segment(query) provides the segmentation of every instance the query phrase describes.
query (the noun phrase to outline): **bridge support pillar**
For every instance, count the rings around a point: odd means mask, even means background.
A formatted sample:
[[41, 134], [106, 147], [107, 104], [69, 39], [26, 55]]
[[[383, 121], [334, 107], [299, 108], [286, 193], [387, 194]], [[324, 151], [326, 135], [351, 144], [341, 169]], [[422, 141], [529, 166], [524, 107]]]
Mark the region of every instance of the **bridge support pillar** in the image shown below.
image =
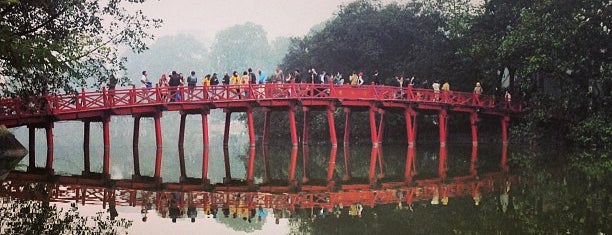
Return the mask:
[[232, 179], [231, 174], [230, 164], [229, 151], [228, 145], [224, 145], [223, 149], [224, 157], [224, 162], [225, 176], [223, 180], [224, 185], [225, 184], [231, 182]]
[[308, 167], [309, 149], [308, 145], [303, 145], [303, 172], [302, 183], [307, 183], [309, 180], [308, 176], [308, 172], [309, 168]]
[[202, 110], [201, 115], [202, 129], [203, 139], [203, 143], [204, 147], [208, 147], [209, 145], [209, 135], [208, 116], [210, 111], [207, 108], [206, 110]]
[[507, 155], [508, 145], [503, 145], [502, 150], [502, 155], [500, 163], [500, 167], [503, 172], [508, 172], [509, 168], [507, 164], [508, 158], [507, 160]]
[[330, 157], [328, 167], [327, 175], [327, 179], [328, 185], [333, 184], [333, 176], [335, 169], [335, 164], [337, 152], [337, 147], [335, 146], [333, 146], [330, 152]]
[[256, 153], [254, 144], [249, 147], [248, 156], [248, 160], [247, 177], [247, 181], [248, 185], [250, 188], [254, 186], [254, 171], [255, 153]]
[[249, 107], [247, 111], [247, 118], [249, 138], [249, 144], [252, 148], [253, 147], [256, 145], [256, 139], [254, 127], [253, 108]]
[[345, 174], [343, 176], [343, 180], [346, 181], [350, 180], [351, 179], [350, 154], [350, 149], [348, 145], [345, 145], [343, 150], [343, 154], [345, 166], [345, 170], [346, 170]]
[[445, 109], [441, 109], [439, 112], [439, 132], [440, 146], [446, 146], [447, 134], [447, 110]]
[[35, 155], [36, 146], [35, 139], [36, 141], [35, 135], [36, 137], [36, 128], [32, 126], [28, 126], [29, 136], [29, 153], [28, 151], [29, 162], [28, 171], [34, 170], [36, 167], [35, 159], [36, 153]]
[[208, 176], [209, 154], [209, 141], [208, 120], [208, 115], [210, 111], [207, 108], [206, 110], [202, 110], [201, 115], [202, 124], [203, 142], [203, 153], [202, 160], [203, 158], [202, 167], [202, 184], [206, 185], [210, 183]]
[[53, 172], [54, 151], [53, 127], [53, 123], [51, 123], [46, 125], [45, 127], [46, 133], [47, 151], [46, 166], [46, 170], [51, 173]]
[[140, 171], [139, 150], [139, 136], [140, 122], [141, 116], [137, 115], [134, 117], [133, 136], [133, 151], [134, 171], [134, 176], [139, 177], [140, 175]]
[[183, 182], [187, 180], [185, 161], [184, 146], [180, 145], [178, 149], [179, 155], [178, 153], [179, 159], [179, 163], [180, 175], [179, 182]]
[[178, 141], [178, 145], [179, 149], [183, 147], [184, 145], [184, 141], [185, 129], [187, 113], [181, 112], [180, 115], [179, 132]]
[[156, 147], [157, 145], [156, 153], [155, 170], [154, 174], [154, 178], [159, 182], [161, 182], [161, 176], [162, 154], [162, 149], [163, 147], [162, 143], [161, 124], [161, 112], [159, 112], [154, 115], [155, 130], [156, 140]]
[[84, 121], [84, 129], [83, 144], [84, 164], [84, 169], [82, 173], [84, 175], [86, 175], [90, 173], [90, 121]]
[[502, 142], [504, 146], [507, 146], [508, 144], [508, 124], [510, 120], [509, 116], [504, 116], [501, 121], [502, 133]]
[[473, 113], [470, 113], [471, 134], [472, 134], [472, 145], [476, 147], [477, 145], [478, 147], [478, 133], [477, 129], [478, 115], [476, 112], [471, 112]]
[[268, 108], [264, 108], [263, 110], [264, 116], [264, 124], [263, 128], [262, 141], [263, 145], [268, 145], [269, 143], [269, 133], [271, 113], [269, 109]]
[[295, 110], [293, 105], [291, 105], [291, 106], [289, 109], [289, 123], [290, 127], [291, 137], [292, 146], [297, 147], [298, 143], [297, 131], [296, 126], [295, 114]]
[[446, 179], [447, 165], [447, 149], [446, 145], [442, 146], [441, 144], [439, 152], [439, 165], [438, 172], [439, 176], [442, 180]]
[[268, 145], [264, 145], [263, 148], [263, 156], [264, 172], [263, 183], [266, 184], [270, 182], [271, 175], [270, 172], [269, 150], [269, 146]]
[[308, 136], [309, 124], [309, 116], [310, 109], [307, 107], [302, 107], [304, 117], [303, 120], [303, 129], [302, 144], [304, 145], [308, 145], [308, 141], [309, 135]]
[[415, 163], [414, 159], [416, 154], [416, 151], [414, 146], [409, 146], [407, 150], [406, 162], [405, 169], [405, 180], [406, 184], [411, 182], [413, 177], [416, 173]]
[[209, 159], [209, 148], [208, 146], [204, 146], [203, 149], [203, 155], [202, 172], [201, 176], [203, 185], [207, 185], [210, 184], [210, 180], [208, 178]]
[[407, 134], [408, 146], [415, 146], [417, 127], [417, 122], [416, 115], [417, 113], [410, 107], [409, 107], [404, 110], [404, 114], [406, 122], [406, 130]]
[[111, 117], [109, 116], [105, 116], [107, 117], [103, 117], [102, 124], [103, 122], [103, 143], [104, 147], [103, 162], [103, 170], [102, 174], [105, 179], [109, 179], [110, 177], [110, 121]]
[[344, 138], [344, 146], [347, 147], [349, 146], [350, 136], [351, 118], [351, 109], [347, 107], [344, 107], [343, 110], [345, 114], [345, 119]]
[[289, 182], [292, 183], [295, 181], [295, 173], [297, 162], [298, 147], [297, 146], [293, 146], [291, 152], [291, 158], [288, 177]]
[[231, 111], [227, 110], [225, 110], [226, 114], [225, 120], [224, 133], [223, 144], [224, 146], [228, 146], [229, 140], [229, 135], [231, 120]]
[[384, 129], [384, 124], [385, 110], [381, 109], [378, 109], [378, 110], [380, 117], [379, 123], [378, 130], [377, 140], [379, 145], [382, 145]]
[[327, 115], [329, 128], [330, 136], [330, 140], [331, 144], [333, 147], [337, 147], [337, 139], [335, 127], [334, 115], [335, 107], [331, 105], [327, 107]]
[[475, 176], [477, 175], [476, 162], [477, 164], [478, 158], [478, 147], [474, 145], [472, 147], [470, 165], [470, 175]]
[[379, 149], [379, 147], [377, 146], [373, 146], [371, 152], [371, 157], [370, 162], [369, 175], [368, 179], [369, 179], [370, 186], [375, 186], [377, 182], [376, 171], [376, 165], [378, 157]]
[[371, 136], [372, 144], [374, 147], [378, 147], [378, 142], [379, 144], [378, 137], [376, 121], [375, 113], [376, 109], [375, 107], [370, 107], [369, 114], [370, 124]]

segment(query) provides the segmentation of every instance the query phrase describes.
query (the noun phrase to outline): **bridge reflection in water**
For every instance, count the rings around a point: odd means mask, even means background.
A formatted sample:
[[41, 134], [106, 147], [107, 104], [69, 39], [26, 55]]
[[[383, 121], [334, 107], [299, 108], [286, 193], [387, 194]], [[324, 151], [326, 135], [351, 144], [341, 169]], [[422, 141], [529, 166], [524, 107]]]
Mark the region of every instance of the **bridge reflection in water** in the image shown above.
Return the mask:
[[[293, 216], [301, 210], [315, 217], [318, 211], [339, 216], [346, 213], [353, 216], [360, 216], [363, 209], [368, 210], [379, 205], [394, 204], [409, 206], [416, 202], [423, 201], [433, 204], [447, 205], [452, 197], [471, 197], [478, 206], [482, 194], [495, 191], [507, 195], [510, 185], [517, 183], [518, 178], [509, 174], [507, 164], [507, 145], [503, 145], [499, 168], [491, 172], [477, 172], [478, 150], [476, 146], [472, 146], [468, 175], [447, 177], [447, 146], [441, 146], [439, 150], [437, 176], [423, 179], [415, 177], [417, 170], [415, 146], [407, 147], [404, 168], [404, 176], [402, 180], [393, 181], [385, 177], [382, 149], [378, 147], [372, 147], [367, 183], [356, 183], [352, 173], [350, 149], [344, 148], [344, 172], [340, 173], [335, 167], [337, 151], [336, 147], [331, 147], [326, 175], [326, 183], [315, 183], [311, 180], [308, 165], [309, 149], [306, 145], [302, 150], [302, 179], [297, 181], [296, 168], [298, 161], [298, 147], [292, 147], [287, 180], [279, 180], [284, 183], [273, 183], [276, 179], [272, 179], [270, 166], [268, 146], [263, 147], [263, 175], [262, 183], [254, 185], [248, 178], [254, 171], [253, 162], [246, 161], [247, 181], [233, 179], [230, 173], [228, 151], [224, 151], [225, 167], [225, 178], [223, 183], [213, 185], [202, 183], [202, 179], [186, 177], [184, 155], [180, 154], [181, 179], [179, 183], [164, 183], [153, 177], [135, 177], [131, 179], [110, 179], [85, 175], [62, 176], [56, 175], [49, 177], [48, 173], [22, 172], [11, 173], [0, 189], [0, 196], [4, 197], [53, 202], [97, 205], [115, 212], [117, 206], [140, 207], [144, 222], [152, 209], [163, 218], [170, 217], [175, 221], [180, 218], [196, 218], [192, 215], [205, 214], [214, 217], [238, 217], [247, 220], [257, 220], [269, 213], [273, 213], [277, 223], [279, 219]], [[255, 147], [249, 147], [249, 155], [255, 155]], [[340, 179], [340, 183], [333, 180]]]

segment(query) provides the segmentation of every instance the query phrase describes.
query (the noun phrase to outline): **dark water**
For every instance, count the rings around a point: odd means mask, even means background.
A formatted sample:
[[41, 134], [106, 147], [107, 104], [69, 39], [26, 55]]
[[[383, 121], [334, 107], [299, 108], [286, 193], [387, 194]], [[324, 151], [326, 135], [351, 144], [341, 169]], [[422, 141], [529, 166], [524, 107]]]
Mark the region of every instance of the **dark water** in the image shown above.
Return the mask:
[[[220, 184], [230, 175], [233, 187], [202, 188], [198, 181], [201, 177], [202, 150], [194, 147], [185, 147], [185, 176], [197, 182], [186, 181], [180, 185], [181, 172], [178, 152], [165, 148], [162, 172], [163, 185], [145, 184], [132, 184], [133, 164], [131, 153], [112, 152], [112, 182], [101, 183], [78, 176], [83, 169], [79, 158], [57, 158], [55, 172], [70, 177], [35, 177], [25, 173], [16, 173], [2, 183], [2, 234], [19, 234], [39, 224], [41, 218], [58, 223], [50, 231], [97, 230], [101, 225], [92, 225], [93, 221], [116, 227], [118, 231], [133, 234], [242, 234], [246, 233], [261, 234], [610, 234], [610, 183], [586, 177], [563, 164], [544, 167], [523, 163], [534, 157], [554, 161], [554, 157], [534, 155], [521, 146], [504, 147], [500, 144], [482, 144], [474, 149], [471, 144], [450, 145], [445, 148], [418, 143], [416, 149], [398, 145], [384, 145], [373, 149], [369, 144], [334, 148], [328, 145], [300, 146], [296, 150], [290, 146], [271, 145], [266, 148], [260, 145], [255, 148], [254, 181], [257, 187], [251, 187], [246, 183], [249, 149], [244, 142], [234, 141], [228, 150], [229, 172], [225, 169], [223, 147], [210, 147], [209, 179], [211, 184]], [[151, 156], [141, 154], [141, 173], [146, 176], [153, 176]], [[83, 216], [89, 216], [90, 227], [73, 225]], [[231, 138], [240, 139], [239, 133]]]

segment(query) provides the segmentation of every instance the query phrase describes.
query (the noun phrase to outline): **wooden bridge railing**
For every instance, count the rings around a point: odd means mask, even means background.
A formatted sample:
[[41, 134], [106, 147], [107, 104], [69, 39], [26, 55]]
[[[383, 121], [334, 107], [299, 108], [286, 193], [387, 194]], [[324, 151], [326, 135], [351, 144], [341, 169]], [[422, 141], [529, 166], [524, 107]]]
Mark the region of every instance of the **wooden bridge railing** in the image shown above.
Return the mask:
[[385, 86], [369, 85], [356, 86], [346, 85], [293, 83], [287, 84], [278, 84], [270, 83], [266, 84], [199, 86], [192, 89], [183, 86], [177, 87], [138, 88], [94, 91], [83, 91], [77, 94], [60, 94], [35, 97], [24, 100], [18, 98], [10, 99], [0, 99], [0, 120], [7, 119], [96, 110], [112, 108], [133, 107], [171, 103], [207, 103], [241, 101], [252, 101], [288, 99], [325, 99], [348, 100], [391, 101], [404, 102], [457, 105], [475, 108], [494, 109], [511, 112], [521, 112], [521, 103], [509, 103], [490, 95], [477, 95], [471, 92], [443, 91], [434, 91], [430, 89], [420, 89]]

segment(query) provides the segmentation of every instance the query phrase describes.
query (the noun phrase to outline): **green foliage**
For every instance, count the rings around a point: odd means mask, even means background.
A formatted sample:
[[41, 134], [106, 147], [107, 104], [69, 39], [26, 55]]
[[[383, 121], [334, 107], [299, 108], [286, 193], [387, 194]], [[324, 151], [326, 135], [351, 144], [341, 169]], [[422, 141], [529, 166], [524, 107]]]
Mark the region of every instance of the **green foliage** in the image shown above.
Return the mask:
[[267, 34], [261, 25], [257, 25], [250, 22], [242, 25], [237, 25], [218, 32], [215, 38], [211, 51], [212, 58], [217, 62], [212, 67], [218, 71], [224, 70], [230, 72], [234, 69], [240, 73], [248, 68], [256, 69], [264, 67], [266, 60], [270, 55], [270, 46], [268, 43]]
[[284, 60], [283, 65], [286, 71], [297, 69], [304, 71], [313, 67], [320, 71], [341, 72], [347, 76], [353, 71], [364, 71], [367, 76], [378, 70], [383, 78], [389, 78], [396, 75], [416, 76], [418, 80], [432, 79], [459, 81], [452, 68], [458, 61], [447, 38], [439, 29], [445, 24], [437, 14], [422, 14], [424, 5], [416, 3], [403, 5], [393, 4], [383, 6], [377, 2], [363, 1], [356, 1], [340, 9], [336, 17], [325, 24], [323, 28], [301, 39], [294, 39], [287, 55]]
[[103, 2], [88, 0], [71, 0], [67, 1], [46, 0], [42, 1], [0, 1], [0, 53], [1, 75], [6, 77], [7, 85], [4, 89], [5, 94], [18, 95], [36, 95], [48, 93], [70, 92], [87, 85], [98, 87], [105, 83], [108, 77], [124, 68], [125, 59], [118, 56], [119, 47], [128, 47], [137, 53], [146, 49], [145, 40], [153, 38], [146, 30], [153, 27], [159, 27], [161, 20], [149, 19], [140, 11], [131, 12], [126, 9], [126, 4], [138, 4], [145, 1], [130, 1], [112, 0]]
[[133, 223], [124, 219], [112, 220], [107, 213], [102, 211], [93, 216], [84, 216], [79, 213], [78, 208], [73, 202], [68, 209], [59, 208], [54, 204], [50, 204], [47, 202], [36, 201], [14, 200], [3, 198], [3, 202], [0, 206], [0, 213], [2, 216], [0, 219], [2, 226], [0, 230], [3, 234], [127, 234], [127, 230]]

